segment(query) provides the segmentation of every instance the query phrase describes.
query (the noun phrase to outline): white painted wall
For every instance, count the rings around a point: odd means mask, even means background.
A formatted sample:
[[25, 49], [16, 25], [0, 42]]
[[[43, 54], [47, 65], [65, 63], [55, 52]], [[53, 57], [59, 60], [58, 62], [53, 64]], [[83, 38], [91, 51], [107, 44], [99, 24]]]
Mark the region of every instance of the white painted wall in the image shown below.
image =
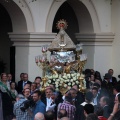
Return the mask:
[[[21, 72], [22, 73], [28, 73], [29, 77], [29, 80], [33, 82], [36, 76], [41, 76], [42, 78], [42, 70], [36, 65], [35, 60], [35, 56], [41, 55], [42, 53], [41, 54], [41, 49], [42, 45], [49, 44], [50, 44], [53, 39], [54, 39], [56, 34], [54, 33], [38, 33], [34, 32], [36, 33], [23, 33], [25, 34], [17, 33], [9, 33], [9, 35], [11, 39], [14, 43], [14, 46], [16, 46], [16, 56], [15, 54], [16, 62], [16, 69], [15, 67], [16, 73], [16, 81], [19, 81], [20, 77], [19, 78]], [[48, 51], [48, 60], [49, 58], [50, 54]]]
[[100, 26], [101, 32], [111, 32], [111, 7], [110, 0], [91, 0], [93, 3], [98, 17]]
[[[104, 33], [115, 32], [115, 39], [113, 43], [113, 46], [105, 45], [107, 46], [99, 45], [93, 47], [88, 45], [83, 46], [85, 47], [84, 51], [88, 54], [88, 62], [85, 67], [90, 67], [90, 68], [94, 67], [94, 69], [99, 71], [103, 74], [107, 72], [108, 69], [112, 67], [115, 71], [115, 75], [119, 74], [120, 68], [118, 67], [120, 58], [119, 55], [119, 49], [120, 41], [119, 43], [120, 31], [120, 22], [119, 24], [120, 18], [119, 12], [120, 10], [120, 1], [118, 0], [113, 1], [112, 7], [110, 4], [110, 0], [81, 0], [84, 5], [86, 5], [87, 8], [91, 16], [91, 19], [93, 23], [93, 27], [94, 29], [94, 33]], [[30, 30], [36, 32], [47, 32], [45, 31], [51, 32], [52, 25], [56, 11], [58, 10], [60, 6], [65, 0], [61, 0], [57, 2], [52, 0], [38, 0], [32, 4], [28, 4], [28, 7], [30, 15], [24, 14], [25, 16], [24, 21], [21, 21], [21, 23], [26, 21], [27, 23], [25, 24], [27, 27], [28, 31]], [[17, 47], [16, 50], [16, 65], [18, 65], [16, 68], [17, 73], [16, 74], [17, 80], [19, 75], [22, 72], [28, 72], [30, 75], [31, 80], [33, 80], [36, 76], [40, 74], [38, 69], [39, 69], [34, 63], [34, 57], [35, 55], [40, 53], [40, 49], [41, 48], [33, 46], [35, 47]], [[88, 30], [88, 26], [86, 25], [83, 30], [84, 33], [88, 32], [88, 34], [92, 32], [93, 32], [93, 31]], [[30, 22], [34, 24], [28, 29], [28, 27], [30, 24], [28, 19], [29, 17], [33, 20]], [[77, 16], [80, 20], [80, 18], [78, 13], [80, 12], [77, 12]], [[21, 28], [19, 24], [17, 29]], [[21, 33], [25, 31], [21, 29]], [[104, 41], [99, 41], [103, 43], [104, 45]], [[15, 21], [14, 17], [13, 16], [13, 21]], [[112, 14], [111, 11], [111, 6], [112, 8]], [[33, 71], [37, 71], [35, 72], [33, 74]], [[112, 27], [111, 24], [111, 20], [112, 22]], [[25, 11], [25, 9], [21, 11]], [[73, 0], [68, 0], [71, 1]]]
[[14, 80], [19, 81], [20, 79], [20, 73], [28, 73], [28, 67], [29, 63], [28, 65], [29, 61], [29, 47], [16, 47], [16, 50], [15, 61], [16, 59], [15, 68], [16, 66], [15, 71], [16, 71], [15, 76], [16, 79]]
[[94, 58], [95, 54], [94, 56], [95, 52], [95, 46], [94, 45], [90, 46], [85, 46], [87, 45], [83, 46], [83, 54], [87, 54], [88, 60], [87, 58], [87, 63], [85, 64], [85, 68], [83, 69], [94, 69]]
[[[42, 55], [41, 48], [43, 47], [38, 46], [40, 47], [31, 47], [33, 46], [29, 47], [30, 46], [26, 47], [18, 47], [17, 45], [16, 50], [16, 54], [17, 52], [16, 57], [16, 81], [19, 81], [20, 77], [19, 78], [21, 72], [22, 73], [28, 73], [29, 79], [29, 80], [33, 82], [35, 78], [35, 77], [40, 76], [42, 77], [42, 69], [38, 66], [36, 65], [35, 61], [35, 57], [39, 55]], [[50, 59], [50, 52], [47, 52], [48, 60]]]
[[120, 66], [119, 68], [120, 60], [120, 13], [119, 15], [120, 11], [120, 1], [118, 0], [113, 1], [115, 0], [113, 0], [112, 5], [112, 18], [111, 16], [112, 22], [112, 30], [115, 34], [115, 36], [113, 44], [113, 54], [112, 52], [113, 57], [112, 55], [113, 63], [114, 75], [117, 77], [120, 73]]
[[87, 63], [85, 67], [86, 68], [93, 69], [97, 71], [100, 71], [102, 77], [106, 72], [107, 74], [108, 69], [112, 68], [113, 65], [112, 60], [113, 60], [112, 57], [112, 44], [114, 36], [114, 34], [112, 33], [100, 33], [98, 34], [76, 34], [76, 37], [79, 42], [80, 40], [83, 45], [83, 53], [86, 53], [88, 57]]
[[45, 32], [46, 23], [48, 12], [49, 14], [49, 10], [53, 1], [54, 0], [38, 0], [30, 4], [29, 5], [32, 15], [35, 28], [35, 32]]
[[87, 58], [87, 62], [84, 69], [94, 69], [95, 71], [99, 71], [101, 74], [102, 79], [105, 74], [106, 72], [107, 74], [108, 69], [112, 68], [113, 65], [112, 60], [112, 47], [110, 46], [104, 46], [96, 45], [98, 46], [92, 45], [88, 45], [83, 46], [83, 53], [87, 54], [88, 60]]
[[29, 80], [33, 82], [36, 76], [42, 76], [42, 72], [41, 68], [38, 67], [35, 62], [35, 56], [37, 56], [41, 54], [41, 47], [28, 47], [30, 46], [24, 47], [18, 47], [17, 45], [16, 50], [16, 54], [17, 52], [16, 57], [16, 81], [19, 81], [20, 77], [19, 78], [21, 72], [22, 73], [28, 73], [29, 79]]
[[[29, 56], [28, 70], [29, 76], [31, 81], [34, 81], [35, 77], [40, 76], [42, 77], [42, 68], [36, 65], [35, 60], [35, 56], [42, 55], [41, 49], [43, 48], [41, 47], [30, 47], [29, 50], [29, 54], [28, 58]], [[47, 57], [49, 61], [50, 58], [50, 52], [47, 52]]]
[[[8, 6], [6, 6], [6, 8], [10, 14], [13, 22], [14, 29], [21, 30], [22, 32], [25, 31], [26, 28], [20, 28], [27, 25], [27, 28], [28, 32], [41, 32], [50, 31], [51, 33], [50, 29], [51, 29], [55, 14], [59, 8], [66, 0], [54, 1], [56, 0], [38, 0], [34, 2], [29, 3], [30, 0], [29, 0], [22, 2], [24, 6], [25, 7], [21, 7], [21, 3], [17, 2], [19, 1], [14, 0], [14, 1], [18, 6], [15, 7], [15, 6], [11, 1], [12, 5]], [[87, 21], [88, 17], [87, 13], [81, 14], [81, 13], [85, 12], [81, 10], [79, 4], [81, 2], [85, 5], [91, 16], [92, 22], [93, 22], [94, 32], [103, 32], [111, 32], [111, 9], [110, 0], [81, 0], [80, 2], [76, 0], [74, 0], [74, 3], [72, 0], [68, 0], [68, 1], [71, 5], [75, 11], [78, 19], [81, 23], [79, 27], [81, 28], [84, 30], [81, 32], [93, 32], [89, 30], [91, 26], [89, 25], [89, 21], [91, 24], [91, 20]], [[83, 29], [82, 27], [82, 21], [86, 20], [86, 25], [84, 24]], [[18, 7], [19, 7], [19, 9], [15, 8]], [[81, 19], [85, 18], [84, 19], [84, 20]], [[14, 9], [15, 11], [12, 10]], [[23, 16], [22, 14], [23, 11]], [[18, 15], [15, 14], [17, 13]], [[20, 10], [21, 8], [21, 12]], [[20, 23], [19, 21], [20, 19]], [[12, 6], [14, 7], [11, 7]], [[83, 15], [85, 16], [82, 16]], [[20, 24], [17, 24], [18, 23]]]
[[101, 73], [101, 77], [102, 77], [106, 74], [105, 73], [109, 72], [107, 71], [113, 67], [112, 56], [112, 46], [95, 46], [94, 57], [94, 69], [100, 72]]

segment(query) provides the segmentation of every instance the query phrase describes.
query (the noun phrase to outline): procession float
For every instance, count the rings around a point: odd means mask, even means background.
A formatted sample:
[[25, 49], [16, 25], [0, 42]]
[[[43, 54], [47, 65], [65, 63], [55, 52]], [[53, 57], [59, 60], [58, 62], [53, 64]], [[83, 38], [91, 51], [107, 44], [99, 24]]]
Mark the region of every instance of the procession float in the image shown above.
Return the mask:
[[[84, 76], [82, 72], [84, 67], [87, 60], [87, 55], [82, 53], [82, 44], [79, 44], [75, 45], [71, 39], [65, 31], [66, 28], [67, 30], [67, 26], [68, 26], [66, 21], [62, 19], [63, 20], [58, 21], [56, 25], [59, 30], [58, 34], [56, 36], [52, 42], [49, 46], [47, 45], [42, 46], [42, 55], [36, 56], [35, 59], [36, 65], [40, 67], [41, 68], [43, 72], [42, 81], [42, 90], [46, 90], [44, 89], [51, 84], [54, 84], [56, 89], [57, 90], [58, 90], [63, 94], [68, 90], [74, 85], [76, 84], [79, 86], [79, 90], [82, 92], [85, 92], [86, 88], [86, 82], [84, 78]], [[48, 51], [50, 51], [50, 59], [48, 59], [47, 54]]]

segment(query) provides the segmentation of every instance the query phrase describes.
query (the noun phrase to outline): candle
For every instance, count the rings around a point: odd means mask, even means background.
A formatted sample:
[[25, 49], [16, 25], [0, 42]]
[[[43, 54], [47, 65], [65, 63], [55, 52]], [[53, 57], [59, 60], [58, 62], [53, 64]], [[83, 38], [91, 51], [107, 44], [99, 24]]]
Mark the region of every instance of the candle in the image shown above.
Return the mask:
[[42, 46], [42, 52], [47, 52], [47, 46], [43, 45], [45, 46]]
[[42, 56], [40, 54], [39, 58], [39, 62], [42, 62]]
[[35, 62], [38, 63], [38, 56], [35, 57]]

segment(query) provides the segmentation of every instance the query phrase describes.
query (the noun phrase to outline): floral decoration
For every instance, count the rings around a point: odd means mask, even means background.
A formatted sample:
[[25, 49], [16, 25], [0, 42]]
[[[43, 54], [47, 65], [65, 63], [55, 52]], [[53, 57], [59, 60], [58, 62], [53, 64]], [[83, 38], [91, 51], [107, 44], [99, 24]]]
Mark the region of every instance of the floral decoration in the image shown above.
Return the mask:
[[49, 86], [50, 84], [54, 84], [56, 88], [56, 90], [60, 90], [61, 87], [66, 89], [67, 90], [71, 88], [72, 86], [76, 84], [79, 85], [80, 90], [81, 89], [86, 89], [86, 82], [84, 78], [84, 76], [82, 73], [80, 76], [80, 73], [76, 73], [68, 74], [64, 73], [63, 75], [61, 74], [46, 75], [45, 77], [47, 78], [47, 83], [46, 81], [45, 86]]

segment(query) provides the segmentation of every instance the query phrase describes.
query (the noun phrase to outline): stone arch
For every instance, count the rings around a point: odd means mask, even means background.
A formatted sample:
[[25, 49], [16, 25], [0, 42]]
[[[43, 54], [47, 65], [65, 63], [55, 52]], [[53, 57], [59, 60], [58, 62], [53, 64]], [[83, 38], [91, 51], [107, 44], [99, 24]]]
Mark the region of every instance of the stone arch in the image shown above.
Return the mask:
[[[35, 31], [33, 19], [30, 8], [29, 7], [26, 1], [27, 0], [22, 0], [22, 3], [21, 5], [18, 0], [12, 0], [9, 2], [5, 2], [4, 0], [0, 0], [0, 6], [1, 8], [4, 12], [1, 11], [1, 24], [2, 24], [1, 29], [2, 32], [0, 32], [0, 46], [1, 50], [0, 54], [0, 58], [6, 63], [5, 70], [4, 72], [8, 72], [7, 73], [11, 72], [13, 76], [13, 80], [15, 76], [15, 61], [16, 57], [15, 56], [16, 48], [11, 40], [10, 35], [9, 33], [14, 34], [18, 34], [18, 37], [22, 37], [20, 36], [22, 33], [33, 32]], [[17, 40], [16, 36], [13, 36], [13, 39]], [[23, 4], [24, 4], [24, 7], [22, 7], [22, 4]], [[3, 13], [4, 15], [4, 19], [3, 17]], [[6, 13], [5, 15], [4, 13]], [[2, 23], [3, 22], [3, 25]]]
[[61, 19], [63, 19], [67, 21], [68, 26], [66, 30], [65, 29], [66, 32], [75, 44], [77, 44], [78, 41], [77, 40], [74, 33], [79, 33], [79, 27], [78, 20], [74, 11], [70, 4], [66, 1], [66, 2], [63, 3], [58, 10], [55, 16], [53, 23], [52, 32], [54, 33], [58, 33], [59, 31], [56, 27], [56, 23]]
[[[90, 33], [96, 32], [94, 33], [100, 32], [100, 26], [98, 18], [97, 13], [93, 4], [91, 0], [87, 1], [89, 0], [81, 0], [83, 1], [77, 0], [67, 0], [67, 1], [71, 6], [75, 12], [76, 15], [78, 20], [80, 33], [85, 33], [92, 32]], [[56, 15], [56, 13], [60, 7], [65, 1], [66, 3], [66, 0], [62, 0], [60, 1], [54, 1], [49, 11], [48, 16], [46, 22], [46, 32], [52, 32], [52, 24], [50, 23], [53, 23], [55, 15]], [[82, 9], [84, 13], [85, 10], [85, 14], [83, 15], [82, 11], [80, 10]], [[86, 30], [87, 25], [88, 27]]]
[[4, 7], [7, 11], [11, 19], [12, 23], [13, 32], [34, 32], [34, 24], [31, 12], [30, 13], [30, 9], [27, 4], [27, 3], [24, 2], [26, 1], [23, 1], [25, 6], [23, 8], [22, 5], [17, 1], [11, 1], [7, 3], [7, 2], [0, 1], [0, 4], [4, 6]]

